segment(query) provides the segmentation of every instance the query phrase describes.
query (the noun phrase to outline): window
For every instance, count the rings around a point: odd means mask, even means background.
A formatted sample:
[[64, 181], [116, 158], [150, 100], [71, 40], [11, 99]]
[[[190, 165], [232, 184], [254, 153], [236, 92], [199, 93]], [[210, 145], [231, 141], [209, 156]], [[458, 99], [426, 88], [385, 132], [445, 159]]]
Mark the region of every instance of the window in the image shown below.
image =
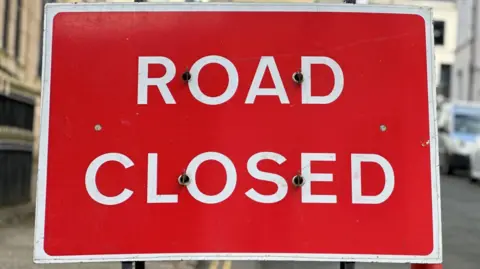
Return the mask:
[[24, 204], [30, 201], [31, 197], [31, 181], [32, 163], [33, 159], [31, 149], [21, 148], [16, 149], [14, 144], [12, 148], [8, 148], [8, 143], [6, 148], [0, 148], [0, 187], [0, 207], [5, 206]]
[[34, 116], [34, 105], [33, 101], [25, 102], [0, 95], [0, 125], [9, 126], [20, 128], [32, 131], [33, 130]]
[[478, 115], [478, 111], [475, 112], [477, 113], [456, 113], [454, 117], [454, 131], [456, 132], [468, 134], [472, 134], [476, 135], [480, 134], [480, 118]]
[[14, 49], [15, 54], [15, 58], [18, 59], [20, 56], [21, 34], [22, 10], [22, 0], [16, 0], [17, 2], [17, 10], [16, 19], [15, 38], [15, 51]]
[[450, 93], [451, 73], [451, 65], [449, 64], [441, 64], [440, 71], [440, 81], [438, 86], [439, 90], [439, 93], [443, 95], [444, 97], [448, 98], [450, 97]]
[[7, 50], [8, 46], [9, 27], [10, 13], [10, 0], [5, 0], [4, 13], [3, 35], [2, 44], [5, 51]]
[[434, 21], [433, 26], [434, 24], [434, 41], [435, 45], [444, 45], [444, 38], [445, 26], [445, 22], [441, 21]]

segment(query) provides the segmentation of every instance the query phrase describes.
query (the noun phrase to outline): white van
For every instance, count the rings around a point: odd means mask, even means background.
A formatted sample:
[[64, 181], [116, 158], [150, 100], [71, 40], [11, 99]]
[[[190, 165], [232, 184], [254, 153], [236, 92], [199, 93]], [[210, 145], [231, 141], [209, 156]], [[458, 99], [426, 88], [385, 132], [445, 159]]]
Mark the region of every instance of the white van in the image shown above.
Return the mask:
[[475, 174], [480, 177], [480, 103], [464, 102], [444, 103], [439, 109], [437, 125], [438, 126], [440, 171], [444, 174], [453, 174], [458, 169], [467, 170], [470, 175]]

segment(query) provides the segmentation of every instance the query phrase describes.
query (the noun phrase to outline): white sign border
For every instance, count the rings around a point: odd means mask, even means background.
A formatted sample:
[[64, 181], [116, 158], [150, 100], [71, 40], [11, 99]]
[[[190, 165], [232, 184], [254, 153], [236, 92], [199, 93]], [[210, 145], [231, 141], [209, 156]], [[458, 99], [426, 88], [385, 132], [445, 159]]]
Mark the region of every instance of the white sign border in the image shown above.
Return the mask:
[[[37, 192], [34, 244], [34, 263], [55, 263], [133, 261], [213, 260], [253, 260], [332, 261], [376, 262], [395, 263], [442, 263], [440, 188], [436, 114], [436, 96], [433, 83], [435, 79], [433, 69], [433, 38], [432, 15], [431, 9], [427, 7], [377, 5], [330, 4], [298, 3], [281, 4], [249, 3], [138, 3], [78, 3], [74, 4], [47, 4], [45, 8], [42, 87], [41, 114]], [[406, 14], [418, 15], [424, 19], [426, 32], [429, 117], [431, 172], [433, 223], [433, 250], [430, 254], [422, 256], [408, 255], [376, 255], [354, 254], [316, 254], [294, 253], [194, 253], [162, 254], [137, 254], [62, 256], [51, 256], [44, 251], [44, 234], [46, 202], [46, 192], [50, 98], [50, 89], [53, 21], [56, 14], [66, 12], [133, 12], [131, 11], [169, 12], [174, 11], [193, 12], [198, 11], [261, 12], [265, 11], [278, 12], [344, 12]]]

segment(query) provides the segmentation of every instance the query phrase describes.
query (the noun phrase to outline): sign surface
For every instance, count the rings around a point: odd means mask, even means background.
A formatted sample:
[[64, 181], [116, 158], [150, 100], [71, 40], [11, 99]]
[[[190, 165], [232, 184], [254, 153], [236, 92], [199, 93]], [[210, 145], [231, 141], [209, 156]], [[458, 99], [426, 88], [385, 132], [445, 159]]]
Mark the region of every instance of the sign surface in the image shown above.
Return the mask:
[[96, 261], [207, 259], [414, 262], [441, 262], [441, 234], [439, 184], [433, 83], [432, 20], [430, 10], [425, 8], [352, 5], [218, 4], [105, 4], [47, 5], [40, 149], [34, 260], [42, 263]]

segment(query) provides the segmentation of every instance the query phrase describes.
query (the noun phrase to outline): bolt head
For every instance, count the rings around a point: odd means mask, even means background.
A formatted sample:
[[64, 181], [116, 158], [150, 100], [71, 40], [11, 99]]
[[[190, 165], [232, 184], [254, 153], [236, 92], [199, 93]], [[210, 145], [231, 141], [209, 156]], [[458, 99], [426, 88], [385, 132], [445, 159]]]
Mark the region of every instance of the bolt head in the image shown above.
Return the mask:
[[189, 176], [184, 173], [185, 174], [181, 174], [178, 179], [178, 183], [183, 186], [187, 186], [190, 182], [190, 180]]
[[299, 175], [297, 175], [293, 177], [292, 182], [294, 186], [299, 187], [303, 186], [305, 184], [305, 180], [303, 176]]

